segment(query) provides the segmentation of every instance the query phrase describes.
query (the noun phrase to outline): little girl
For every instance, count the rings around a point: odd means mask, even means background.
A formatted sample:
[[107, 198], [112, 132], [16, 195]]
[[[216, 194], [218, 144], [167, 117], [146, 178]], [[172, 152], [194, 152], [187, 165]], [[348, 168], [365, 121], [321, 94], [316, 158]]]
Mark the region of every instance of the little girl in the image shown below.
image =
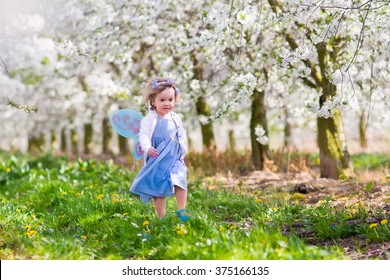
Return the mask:
[[189, 219], [190, 215], [186, 209], [187, 197], [187, 169], [184, 161], [184, 157], [187, 151], [187, 139], [180, 116], [173, 112], [174, 107], [179, 98], [180, 91], [175, 85], [174, 81], [169, 78], [155, 78], [150, 81], [144, 91], [144, 100], [149, 108], [149, 112], [142, 120], [140, 126], [139, 138], [140, 144], [145, 154], [145, 164], [134, 180], [130, 188], [130, 192], [140, 195], [141, 201], [146, 202], [153, 198], [156, 211], [159, 218], [164, 219], [166, 212], [166, 197], [175, 196], [177, 203], [177, 209], [176, 214], [181, 220], [185, 222]]

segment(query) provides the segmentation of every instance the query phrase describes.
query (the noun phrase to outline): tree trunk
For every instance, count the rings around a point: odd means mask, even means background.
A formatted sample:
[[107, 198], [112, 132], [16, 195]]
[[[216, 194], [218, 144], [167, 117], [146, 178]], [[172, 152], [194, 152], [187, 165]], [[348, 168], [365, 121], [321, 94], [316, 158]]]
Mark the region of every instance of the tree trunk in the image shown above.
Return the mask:
[[78, 156], [80, 155], [80, 151], [78, 149], [78, 144], [77, 146], [78, 138], [79, 137], [76, 131], [76, 129], [71, 129], [71, 138], [70, 138], [71, 140], [72, 154]]
[[[202, 137], [203, 141], [202, 142], [204, 147], [211, 149], [216, 149], [214, 134], [213, 130], [212, 123], [202, 124], [201, 122], [201, 127]], [[208, 104], [202, 96], [200, 96], [197, 101], [196, 106], [198, 116], [200, 115], [209, 116], [211, 115], [211, 111], [209, 106]]]
[[35, 137], [28, 140], [28, 152], [33, 154], [40, 153], [40, 150], [41, 152], [44, 145], [45, 141], [44, 140], [44, 135], [42, 134], [40, 134], [39, 137]]
[[359, 135], [360, 145], [363, 149], [367, 148], [368, 142], [367, 140], [366, 129], [367, 120], [365, 110], [363, 110], [360, 115], [359, 122]]
[[232, 153], [234, 153], [236, 149], [235, 139], [234, 136], [234, 132], [233, 130], [229, 130], [228, 133], [228, 150]]
[[103, 154], [109, 153], [110, 152], [109, 147], [109, 142], [111, 138], [112, 134], [109, 120], [108, 118], [104, 118], [103, 121], [103, 137], [102, 150]]
[[263, 170], [265, 161], [268, 159], [268, 145], [263, 145], [256, 140], [257, 137], [255, 133], [255, 129], [257, 125], [261, 125], [264, 129], [266, 131], [266, 135], [268, 135], [266, 112], [264, 104], [264, 99], [265, 91], [259, 91], [255, 89], [252, 96], [251, 116], [250, 125], [251, 138], [252, 156], [252, 162], [256, 169]]
[[61, 131], [61, 139], [60, 150], [61, 152], [66, 153], [67, 151], [67, 143], [66, 132], [66, 128], [62, 128]]
[[[339, 179], [340, 175], [352, 176], [353, 172], [353, 168], [350, 159], [347, 147], [341, 113], [338, 109], [334, 109], [331, 117], [327, 118], [319, 117], [317, 118], [318, 138], [318, 142], [320, 153], [320, 177]], [[326, 101], [329, 100], [336, 95], [336, 86], [330, 82], [327, 77], [326, 72], [329, 56], [326, 44], [324, 43], [320, 43], [316, 45], [322, 79], [322, 95], [319, 100], [320, 109]]]
[[283, 148], [288, 151], [289, 149], [290, 144], [291, 140], [291, 125], [288, 120], [288, 112], [286, 107], [284, 107], [285, 118], [284, 121], [284, 144]]
[[[339, 110], [334, 110], [332, 117], [328, 118], [317, 117], [318, 137], [318, 142], [320, 153], [320, 177], [339, 179], [340, 175], [352, 176], [353, 172], [353, 168], [350, 159], [346, 143], [341, 113]], [[328, 85], [323, 88], [323, 94], [320, 98], [320, 106], [322, 106], [327, 99], [335, 94], [336, 87], [328, 82]]]
[[[214, 149], [216, 148], [215, 140], [214, 135], [212, 123], [208, 122], [210, 123], [204, 124], [200, 123], [201, 127], [203, 148]], [[203, 65], [198, 59], [196, 55], [196, 51], [194, 49], [190, 55], [194, 68], [193, 67], [194, 73], [194, 78], [200, 80], [204, 79], [203, 74]], [[199, 96], [197, 100], [196, 105], [197, 115], [210, 116], [211, 112], [210, 108], [208, 104], [203, 96]]]
[[93, 131], [92, 128], [92, 124], [88, 123], [84, 125], [84, 150], [85, 154], [90, 154], [91, 150], [92, 140], [92, 135]]
[[118, 135], [117, 135], [119, 143], [119, 151], [120, 155], [128, 155], [130, 152], [130, 148], [128, 143], [128, 139], [122, 136]]

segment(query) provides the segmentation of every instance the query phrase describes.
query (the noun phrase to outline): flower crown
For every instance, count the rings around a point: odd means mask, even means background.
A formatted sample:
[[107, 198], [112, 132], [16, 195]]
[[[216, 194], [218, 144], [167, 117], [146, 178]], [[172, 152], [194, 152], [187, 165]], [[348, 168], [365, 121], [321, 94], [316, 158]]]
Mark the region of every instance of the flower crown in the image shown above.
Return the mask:
[[168, 79], [160, 81], [158, 80], [153, 80], [151, 83], [151, 87], [154, 89], [156, 89], [160, 87], [167, 87], [174, 86], [175, 91], [175, 92], [177, 95], [180, 94], [180, 89], [174, 85], [174, 80], [170, 78], [168, 78]]

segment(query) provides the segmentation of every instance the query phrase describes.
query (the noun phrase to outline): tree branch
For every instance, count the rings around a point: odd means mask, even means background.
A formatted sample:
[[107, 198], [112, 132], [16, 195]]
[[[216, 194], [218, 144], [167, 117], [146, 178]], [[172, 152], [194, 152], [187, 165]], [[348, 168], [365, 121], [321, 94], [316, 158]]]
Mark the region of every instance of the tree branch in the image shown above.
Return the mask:
[[[369, 10], [367, 10], [367, 12], [363, 20], [362, 27], [360, 31], [360, 32], [357, 44], [354, 55], [347, 68], [346, 69], [347, 72], [351, 66], [354, 62], [356, 60], [357, 54], [362, 45], [363, 41], [363, 37], [365, 26], [366, 21], [369, 13]], [[371, 5], [371, 1], [369, 1], [370, 3], [370, 7]]]
[[31, 107], [27, 105], [24, 105], [18, 104], [15, 102], [9, 99], [8, 100], [8, 105], [12, 108], [18, 109], [19, 110], [23, 110], [27, 113], [29, 113], [33, 112], [38, 113], [39, 109], [36, 107]]
[[0, 55], [0, 60], [2, 64], [2, 66], [5, 70], [5, 73], [8, 77], [9, 72], [7, 66], [1, 56]]

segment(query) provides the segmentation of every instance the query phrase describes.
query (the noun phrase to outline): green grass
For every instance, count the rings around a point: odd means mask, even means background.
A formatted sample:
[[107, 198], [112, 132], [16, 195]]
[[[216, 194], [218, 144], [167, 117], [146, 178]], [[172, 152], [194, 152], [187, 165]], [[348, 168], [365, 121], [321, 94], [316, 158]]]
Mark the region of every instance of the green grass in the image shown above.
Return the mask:
[[[382, 153], [374, 153], [370, 154], [362, 153], [358, 153], [350, 155], [351, 159], [353, 165], [356, 170], [366, 170], [364, 169], [374, 170], [384, 168], [390, 168], [390, 154]], [[307, 159], [308, 166], [315, 166], [319, 164], [319, 153], [305, 154], [300, 154], [298, 153], [293, 155], [295, 157], [299, 156]]]
[[366, 224], [352, 228], [344, 229], [345, 222], [351, 219], [363, 219], [368, 215], [364, 210], [357, 212], [340, 212], [326, 204], [316, 208], [305, 207], [292, 200], [273, 198], [263, 202], [258, 201], [257, 196], [239, 195], [220, 190], [208, 190], [200, 178], [192, 179], [189, 185], [189, 209], [194, 217], [189, 223], [182, 223], [175, 216], [175, 199], [168, 199], [167, 209], [168, 217], [166, 221], [158, 221], [151, 203], [141, 203], [138, 198], [130, 194], [128, 189], [136, 173], [115, 165], [110, 161], [102, 163], [93, 160], [70, 162], [65, 158], [55, 158], [49, 155], [34, 159], [29, 157], [0, 155], [0, 259], [223, 259], [343, 259], [347, 258], [337, 246], [327, 247], [314, 246], [307, 243], [290, 230], [297, 221], [303, 223], [305, 230], [315, 230], [319, 239], [334, 239], [355, 234], [364, 234], [369, 239], [375, 241], [390, 240], [387, 225], [380, 225], [370, 230]]
[[390, 154], [378, 154], [380, 153], [367, 155], [368, 154], [359, 153], [361, 154], [355, 154], [351, 156], [353, 163], [354, 167], [357, 169], [367, 169], [372, 170], [382, 168], [389, 168], [390, 166]]

